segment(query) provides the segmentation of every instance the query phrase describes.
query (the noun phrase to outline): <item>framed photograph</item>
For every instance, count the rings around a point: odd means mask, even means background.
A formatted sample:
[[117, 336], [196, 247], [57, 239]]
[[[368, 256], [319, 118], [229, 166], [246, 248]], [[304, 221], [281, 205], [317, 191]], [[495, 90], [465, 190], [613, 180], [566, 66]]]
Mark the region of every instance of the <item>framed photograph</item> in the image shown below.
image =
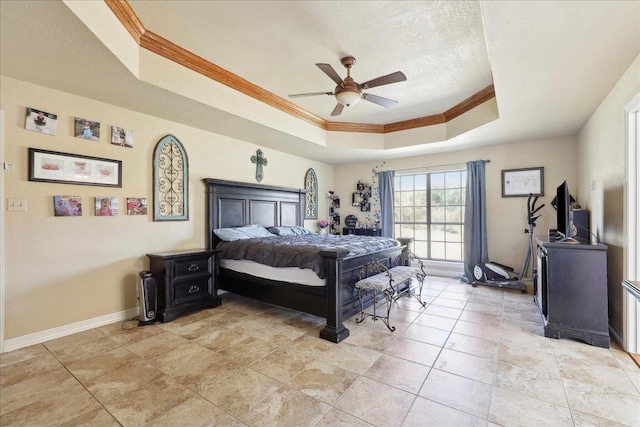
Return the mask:
[[147, 198], [127, 198], [127, 215], [147, 215]]
[[77, 117], [75, 117], [75, 124], [74, 131], [75, 137], [95, 141], [99, 141], [100, 137], [100, 123]]
[[118, 199], [115, 197], [95, 197], [95, 216], [118, 216]]
[[535, 167], [533, 168], [502, 170], [502, 197], [526, 197], [530, 194], [537, 196], [544, 196], [544, 183], [543, 179], [544, 167]]
[[28, 107], [26, 110], [26, 114], [25, 129], [43, 133], [52, 136], [56, 134], [57, 124], [57, 115]]
[[53, 196], [54, 208], [54, 216], [82, 216], [82, 200], [80, 196]]
[[120, 127], [112, 126], [112, 137], [111, 142], [113, 145], [117, 145], [125, 147], [132, 148], [133, 146], [133, 131], [126, 129]]
[[99, 186], [122, 188], [122, 161], [93, 157], [29, 148], [29, 181]]

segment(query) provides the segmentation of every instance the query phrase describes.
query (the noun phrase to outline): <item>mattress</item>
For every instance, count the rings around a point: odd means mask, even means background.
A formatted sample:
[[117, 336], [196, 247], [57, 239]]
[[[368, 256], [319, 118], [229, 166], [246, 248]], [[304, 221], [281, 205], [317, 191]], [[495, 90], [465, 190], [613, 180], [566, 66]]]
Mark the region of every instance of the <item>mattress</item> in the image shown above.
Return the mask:
[[320, 279], [316, 273], [310, 269], [303, 269], [296, 267], [274, 267], [247, 260], [219, 259], [219, 267], [250, 275], [256, 277], [272, 280], [299, 284], [308, 286], [321, 287], [325, 286], [325, 279]]

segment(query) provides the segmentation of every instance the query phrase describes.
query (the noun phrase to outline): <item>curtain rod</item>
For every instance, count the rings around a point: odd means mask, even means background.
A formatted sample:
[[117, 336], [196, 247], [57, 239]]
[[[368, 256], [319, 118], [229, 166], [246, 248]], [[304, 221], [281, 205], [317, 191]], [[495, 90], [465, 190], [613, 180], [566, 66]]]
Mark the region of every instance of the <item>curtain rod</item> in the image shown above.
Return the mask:
[[[433, 168], [438, 168], [450, 166], [455, 166], [466, 165], [466, 161], [461, 163], [455, 163], [439, 165], [427, 166], [410, 168], [402, 169], [396, 169], [393, 171], [400, 172], [398, 171], [419, 170]], [[487, 162], [485, 163], [490, 163], [491, 161], [492, 160], [488, 159], [483, 161]]]

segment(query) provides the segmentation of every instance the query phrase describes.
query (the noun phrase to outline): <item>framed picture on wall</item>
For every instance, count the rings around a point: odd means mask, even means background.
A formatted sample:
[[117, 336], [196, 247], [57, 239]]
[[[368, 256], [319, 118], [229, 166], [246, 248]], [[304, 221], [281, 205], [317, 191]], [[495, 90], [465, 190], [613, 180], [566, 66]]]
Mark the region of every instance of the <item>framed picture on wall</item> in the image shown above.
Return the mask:
[[56, 134], [57, 124], [57, 115], [40, 110], [28, 107], [26, 110], [26, 114], [25, 129], [42, 133], [52, 136]]
[[82, 198], [79, 196], [53, 196], [54, 210], [54, 216], [82, 216]]
[[93, 121], [78, 117], [75, 117], [74, 122], [74, 133], [75, 137], [89, 140], [94, 141], [99, 141], [100, 137], [100, 122]]
[[502, 170], [502, 197], [526, 197], [530, 194], [537, 196], [544, 196], [544, 167], [535, 167], [533, 168], [516, 169], [506, 170]]
[[133, 132], [130, 130], [122, 128], [123, 127], [112, 126], [112, 135], [111, 144], [120, 146], [124, 147], [133, 148]]
[[127, 198], [127, 215], [147, 215], [147, 198]]
[[95, 216], [118, 216], [118, 199], [115, 197], [95, 197]]
[[29, 148], [29, 181], [99, 186], [114, 187], [122, 187], [122, 161], [58, 152]]

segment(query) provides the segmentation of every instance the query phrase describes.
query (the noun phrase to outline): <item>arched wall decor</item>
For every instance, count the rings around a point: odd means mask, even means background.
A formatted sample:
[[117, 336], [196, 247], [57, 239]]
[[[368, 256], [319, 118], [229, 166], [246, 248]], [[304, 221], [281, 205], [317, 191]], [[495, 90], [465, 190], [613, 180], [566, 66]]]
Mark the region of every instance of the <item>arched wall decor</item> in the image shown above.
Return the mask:
[[154, 221], [185, 221], [189, 219], [188, 210], [188, 160], [186, 152], [178, 139], [172, 135], [167, 135], [159, 141], [154, 151], [153, 163], [154, 167]]
[[305, 219], [318, 219], [318, 183], [317, 176], [314, 170], [311, 167], [306, 173], [304, 183], [305, 183], [304, 187], [307, 191], [305, 197]]

